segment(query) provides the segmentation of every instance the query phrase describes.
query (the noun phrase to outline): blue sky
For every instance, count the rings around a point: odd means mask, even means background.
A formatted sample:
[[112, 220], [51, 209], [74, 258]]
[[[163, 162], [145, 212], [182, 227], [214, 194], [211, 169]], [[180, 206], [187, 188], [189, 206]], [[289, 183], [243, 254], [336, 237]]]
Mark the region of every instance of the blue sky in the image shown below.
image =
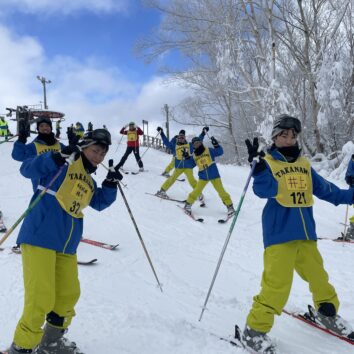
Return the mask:
[[166, 103], [172, 106], [176, 104], [186, 95], [186, 91], [174, 83], [168, 82], [158, 71], [158, 66], [172, 60], [172, 56], [164, 56], [164, 62], [146, 65], [141, 59], [135, 57], [133, 50], [137, 40], [147, 34], [159, 25], [160, 15], [157, 11], [143, 6], [141, 0], [1, 0], [0, 17], [0, 50], [2, 54], [0, 65], [0, 114], [5, 111], [5, 107], [26, 104], [37, 104], [43, 100], [42, 87], [36, 76], [41, 75], [53, 81], [48, 87], [48, 108], [65, 112], [68, 123], [71, 118], [76, 122], [80, 118], [85, 125], [89, 120], [117, 129], [128, 121], [135, 120], [139, 123], [143, 118], [161, 125], [162, 115], [162, 107]]

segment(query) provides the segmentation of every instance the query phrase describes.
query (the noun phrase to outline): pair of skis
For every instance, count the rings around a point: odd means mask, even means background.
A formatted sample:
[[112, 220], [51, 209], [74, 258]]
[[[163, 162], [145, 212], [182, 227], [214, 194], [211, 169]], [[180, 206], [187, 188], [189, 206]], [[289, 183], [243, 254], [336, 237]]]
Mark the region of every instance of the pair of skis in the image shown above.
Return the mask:
[[[85, 238], [81, 238], [81, 242], [89, 244], [98, 247], [113, 251], [117, 249], [119, 245], [120, 244], [114, 244], [116, 245], [106, 243], [104, 242], [94, 240]], [[84, 261], [78, 260], [78, 264], [81, 265], [92, 265], [96, 263], [97, 259], [95, 258], [88, 261]], [[16, 245], [11, 248], [11, 252], [17, 254], [21, 254], [21, 250], [19, 246]], [[0, 248], [0, 251], [4, 251], [6, 249], [4, 248]]]
[[335, 239], [327, 237], [318, 237], [319, 240], [331, 240], [335, 242], [344, 243], [350, 243], [354, 244], [354, 240], [340, 236], [342, 237], [339, 237]]
[[124, 173], [124, 174], [128, 174], [137, 175], [140, 173], [144, 172], [148, 172], [149, 171], [144, 169], [143, 171], [137, 170], [139, 171], [131, 171], [125, 170], [121, 168], [120, 171]]
[[[320, 330], [325, 333], [337, 338], [348, 343], [349, 344], [354, 345], [354, 332], [353, 332], [347, 336], [337, 334], [322, 326], [316, 322], [315, 309], [310, 305], [308, 305], [308, 312], [302, 314], [294, 312], [289, 311], [284, 309], [283, 312], [284, 313], [309, 325]], [[252, 348], [248, 347], [244, 341], [243, 341], [241, 332], [240, 328], [236, 325], [235, 328], [235, 332], [234, 336], [225, 337], [219, 336], [213, 333], [208, 333], [211, 335], [218, 338], [223, 341], [227, 342], [233, 346], [247, 350], [251, 353], [255, 353]]]
[[[151, 195], [159, 198], [163, 200], [166, 200], [180, 203], [184, 203], [187, 201], [185, 200], [180, 200], [168, 197], [160, 197], [159, 195], [151, 193], [145, 192], [145, 194]], [[176, 205], [184, 211], [184, 213], [195, 221], [200, 222], [204, 222], [204, 219], [202, 218], [197, 217], [192, 213], [190, 213], [183, 208], [179, 205]], [[225, 218], [221, 219], [218, 220], [218, 223], [223, 224], [228, 222], [234, 215], [234, 213], [232, 214], [228, 214]], [[200, 206], [201, 207], [205, 207], [205, 203], [204, 200], [202, 200]]]

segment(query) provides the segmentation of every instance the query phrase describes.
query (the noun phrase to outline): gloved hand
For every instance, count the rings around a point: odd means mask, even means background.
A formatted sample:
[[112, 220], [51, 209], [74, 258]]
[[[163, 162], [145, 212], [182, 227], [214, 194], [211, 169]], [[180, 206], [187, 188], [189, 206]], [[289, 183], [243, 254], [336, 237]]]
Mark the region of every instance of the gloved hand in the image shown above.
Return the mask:
[[123, 179], [123, 175], [119, 172], [119, 169], [116, 170], [113, 166], [113, 159], [110, 159], [109, 162], [109, 171], [105, 179], [102, 184], [104, 186], [113, 188], [117, 188], [118, 183]]
[[203, 127], [202, 132], [202, 133], [206, 134], [209, 130], [209, 128], [210, 127], [207, 126]]
[[211, 139], [211, 142], [214, 148], [220, 147], [219, 146], [219, 144], [215, 137], [212, 136], [210, 139]]
[[160, 134], [163, 133], [163, 128], [159, 127], [157, 127], [157, 130]]
[[345, 177], [345, 180], [346, 182], [351, 188], [354, 187], [354, 176], [351, 176], [349, 175]]
[[258, 162], [256, 164], [254, 171], [254, 175], [255, 175], [267, 168], [265, 162], [263, 158], [265, 154], [263, 150], [259, 151], [259, 146], [258, 137], [254, 137], [252, 145], [249, 139], [246, 139], [245, 142], [247, 147], [249, 158], [248, 156], [248, 160], [251, 164], [254, 159], [258, 158]]
[[27, 141], [27, 137], [31, 136], [30, 135], [30, 126], [29, 122], [24, 119], [20, 119], [19, 121], [18, 132], [19, 130], [18, 136], [18, 140], [23, 143], [25, 144]]
[[73, 127], [68, 127], [67, 130], [67, 134], [69, 145], [73, 145], [74, 146], [78, 143], [79, 139], [79, 137], [75, 134], [74, 129]]
[[65, 164], [67, 158], [69, 158], [74, 152], [74, 161], [75, 161], [79, 158], [81, 153], [81, 149], [79, 146], [75, 145], [71, 145], [64, 147], [61, 151], [57, 152], [53, 152], [52, 157], [55, 162], [59, 167]]
[[182, 151], [182, 155], [185, 160], [190, 158], [190, 155], [186, 149], [183, 149]]

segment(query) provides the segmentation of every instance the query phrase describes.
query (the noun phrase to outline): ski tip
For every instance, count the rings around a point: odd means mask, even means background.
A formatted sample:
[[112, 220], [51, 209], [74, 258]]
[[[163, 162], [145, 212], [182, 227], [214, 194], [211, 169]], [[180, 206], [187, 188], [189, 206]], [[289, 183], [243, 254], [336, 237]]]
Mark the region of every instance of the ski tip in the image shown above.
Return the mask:
[[201, 223], [205, 221], [204, 220], [203, 218], [200, 218], [196, 219], [196, 221], [201, 222]]

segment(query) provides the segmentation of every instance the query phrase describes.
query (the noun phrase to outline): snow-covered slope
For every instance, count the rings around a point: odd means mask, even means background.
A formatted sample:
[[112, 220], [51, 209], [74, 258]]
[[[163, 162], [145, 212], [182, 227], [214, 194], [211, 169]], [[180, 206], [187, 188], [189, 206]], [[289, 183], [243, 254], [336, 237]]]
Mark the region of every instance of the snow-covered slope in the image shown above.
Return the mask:
[[[207, 208], [200, 208], [197, 203], [193, 207], [194, 213], [206, 219], [203, 224], [195, 222], [186, 216], [173, 202], [161, 200], [144, 192], [156, 192], [164, 181], [160, 174], [170, 160], [171, 156], [151, 149], [143, 158], [145, 166], [149, 171], [138, 175], [124, 175], [124, 181], [127, 185], [124, 191], [164, 290], [160, 292], [124, 203], [120, 195], [112, 207], [100, 213], [88, 208], [85, 213], [85, 237], [112, 243], [120, 243], [119, 249], [113, 252], [81, 243], [78, 250], [79, 260], [98, 258], [98, 265], [80, 268], [82, 295], [76, 309], [77, 315], [70, 328], [67, 336], [76, 341], [85, 354], [137, 354], [200, 353], [207, 354], [244, 352], [212, 336], [208, 332], [225, 336], [232, 334], [235, 323], [243, 327], [254, 295], [259, 291], [262, 268], [262, 256], [261, 213], [264, 203], [249, 189], [218, 275], [215, 285], [202, 321], [198, 320], [221, 250], [231, 223], [223, 226], [216, 221], [225, 215], [225, 208], [210, 184], [205, 188]], [[276, 340], [281, 354], [340, 353], [353, 353], [354, 347], [286, 316], [277, 317], [271, 335]], [[14, 329], [22, 311], [23, 295], [21, 257], [4, 250], [0, 255], [0, 302], [1, 306], [0, 325], [0, 348], [7, 347], [11, 343]], [[354, 258], [354, 245], [337, 243], [330, 241], [318, 241], [332, 284], [336, 287], [341, 303], [340, 315], [354, 324], [353, 280]], [[19, 174], [19, 163], [11, 159], [12, 143], [0, 144], [0, 208], [4, 213], [7, 226], [11, 226], [26, 208], [32, 194], [30, 183]], [[316, 199], [314, 210], [319, 235], [335, 238], [342, 230], [346, 206], [336, 207]], [[225, 187], [237, 205], [249, 171], [249, 167], [219, 166]], [[311, 298], [307, 285], [295, 275], [292, 292], [286, 308], [292, 310], [305, 310]], [[171, 197], [184, 199], [191, 189], [187, 182], [177, 182], [168, 192]], [[122, 144], [116, 154], [116, 146], [112, 146], [109, 156], [118, 161], [126, 148]], [[94, 178], [100, 184], [107, 172], [101, 167]], [[16, 241], [17, 229], [6, 242], [4, 246], [12, 246]], [[136, 170], [135, 159], [131, 156], [124, 167]]]

